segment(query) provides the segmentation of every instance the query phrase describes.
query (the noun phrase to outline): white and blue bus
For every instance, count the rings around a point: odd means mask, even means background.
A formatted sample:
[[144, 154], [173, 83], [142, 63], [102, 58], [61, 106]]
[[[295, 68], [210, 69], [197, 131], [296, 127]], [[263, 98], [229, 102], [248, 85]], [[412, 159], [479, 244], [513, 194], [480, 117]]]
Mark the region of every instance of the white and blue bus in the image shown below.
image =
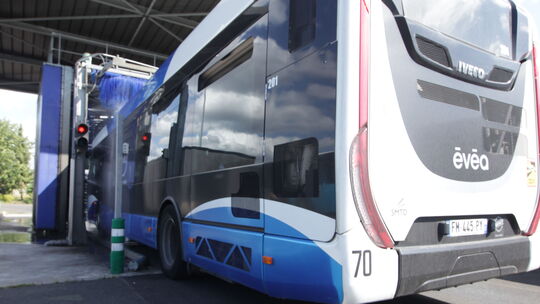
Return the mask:
[[[222, 0], [157, 72], [137, 99], [123, 109], [123, 210], [128, 238], [159, 250], [163, 272], [171, 278], [187, 278], [195, 268], [244, 285], [274, 297], [328, 303], [356, 303], [382, 300], [434, 289], [439, 289], [540, 268], [538, 165], [539, 44], [534, 45], [530, 18], [510, 0], [466, 0], [444, 1], [414, 0]], [[90, 178], [109, 186], [108, 165], [94, 156]], [[107, 190], [95, 194], [107, 209]]]

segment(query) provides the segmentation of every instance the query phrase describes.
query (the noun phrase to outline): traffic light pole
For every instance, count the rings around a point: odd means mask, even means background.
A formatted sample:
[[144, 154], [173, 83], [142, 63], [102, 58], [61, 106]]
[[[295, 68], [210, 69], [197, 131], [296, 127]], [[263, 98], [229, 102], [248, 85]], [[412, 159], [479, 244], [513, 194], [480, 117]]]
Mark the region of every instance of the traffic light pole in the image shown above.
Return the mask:
[[116, 138], [115, 147], [115, 188], [114, 213], [114, 218], [118, 218], [122, 217], [122, 166], [124, 154], [123, 147], [123, 126], [119, 111], [117, 111], [115, 117], [116, 133], [115, 140]]
[[[82, 125], [86, 125], [87, 118], [88, 100], [87, 90], [88, 78], [90, 71], [91, 59], [90, 55], [84, 56], [75, 64], [75, 73], [73, 107], [73, 124], [71, 130], [71, 137], [72, 139], [70, 162], [69, 210], [68, 223], [68, 236], [67, 240], [69, 245], [81, 245], [86, 244], [87, 239], [84, 214], [84, 194], [86, 157], [88, 145], [87, 138], [81, 140], [80, 136], [86, 136], [88, 129], [82, 134], [78, 131], [78, 126]], [[86, 141], [86, 146], [79, 143]]]

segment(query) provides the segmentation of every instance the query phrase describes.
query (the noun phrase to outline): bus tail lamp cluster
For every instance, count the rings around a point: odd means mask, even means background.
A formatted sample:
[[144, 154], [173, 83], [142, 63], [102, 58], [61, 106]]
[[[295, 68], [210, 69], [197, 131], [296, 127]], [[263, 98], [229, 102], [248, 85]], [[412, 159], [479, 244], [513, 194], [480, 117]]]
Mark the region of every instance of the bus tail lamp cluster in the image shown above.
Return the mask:
[[[533, 61], [534, 81], [536, 101], [537, 126], [538, 145], [540, 149], [540, 64], [539, 51], [534, 43], [533, 44], [532, 53]], [[528, 230], [524, 234], [528, 236], [532, 235], [536, 232], [540, 219], [540, 196], [539, 196], [534, 216], [530, 226]]]
[[370, 186], [368, 171], [368, 134], [367, 130], [368, 116], [369, 84], [368, 80], [369, 74], [369, 42], [370, 22], [368, 0], [361, 0], [360, 33], [360, 72], [359, 95], [359, 131], [352, 144], [349, 156], [350, 173], [353, 195], [357, 210], [364, 228], [374, 243], [381, 248], [394, 248], [394, 243], [381, 217], [373, 198]]

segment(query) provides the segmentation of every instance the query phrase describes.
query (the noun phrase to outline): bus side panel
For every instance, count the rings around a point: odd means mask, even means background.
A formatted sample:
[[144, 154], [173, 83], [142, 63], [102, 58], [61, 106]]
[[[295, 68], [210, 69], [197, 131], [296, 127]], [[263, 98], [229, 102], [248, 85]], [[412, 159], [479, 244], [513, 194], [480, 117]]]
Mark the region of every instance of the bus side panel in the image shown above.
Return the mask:
[[342, 273], [342, 266], [319, 247], [315, 242], [278, 236], [264, 235], [264, 255], [273, 258], [273, 264], [263, 264], [265, 288], [267, 293], [274, 297], [328, 303], [339, 303], [343, 300]]
[[[187, 222], [183, 222], [182, 226], [183, 232], [183, 241], [184, 256], [185, 260], [219, 277], [223, 277], [242, 284], [262, 292], [264, 291], [261, 280], [262, 274], [262, 254], [263, 234], [260, 232], [254, 232], [227, 228], [215, 227]], [[192, 244], [189, 240], [193, 240]]]
[[155, 249], [157, 249], [157, 224], [158, 220], [157, 217], [146, 216], [135, 214], [123, 213], [123, 217], [125, 220], [125, 236], [130, 239], [139, 242]]
[[[264, 179], [265, 213], [277, 211], [273, 207], [284, 208], [292, 206], [296, 212], [293, 220], [302, 223], [308, 223], [313, 212], [331, 221], [329, 225], [320, 226], [315, 233], [311, 233], [309, 239], [328, 242], [334, 236], [336, 211], [335, 170], [335, 132], [337, 54], [336, 31], [336, 1], [306, 1], [305, 6], [299, 7], [297, 2], [282, 0], [270, 2], [269, 19], [268, 68], [265, 131]], [[285, 227], [293, 222], [277, 222], [267, 217], [265, 221], [265, 232], [276, 235], [299, 237]]]

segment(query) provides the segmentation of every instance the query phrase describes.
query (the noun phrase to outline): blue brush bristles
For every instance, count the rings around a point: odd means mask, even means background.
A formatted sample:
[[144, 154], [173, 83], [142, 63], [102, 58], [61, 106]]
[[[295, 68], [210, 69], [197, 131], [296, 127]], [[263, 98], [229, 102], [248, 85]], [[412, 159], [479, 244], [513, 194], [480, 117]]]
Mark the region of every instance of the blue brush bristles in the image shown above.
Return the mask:
[[99, 84], [99, 97], [102, 105], [107, 108], [116, 110], [122, 107], [127, 102], [133, 99], [138, 91], [144, 86], [146, 80], [138, 78], [111, 73], [106, 72], [101, 78]]

